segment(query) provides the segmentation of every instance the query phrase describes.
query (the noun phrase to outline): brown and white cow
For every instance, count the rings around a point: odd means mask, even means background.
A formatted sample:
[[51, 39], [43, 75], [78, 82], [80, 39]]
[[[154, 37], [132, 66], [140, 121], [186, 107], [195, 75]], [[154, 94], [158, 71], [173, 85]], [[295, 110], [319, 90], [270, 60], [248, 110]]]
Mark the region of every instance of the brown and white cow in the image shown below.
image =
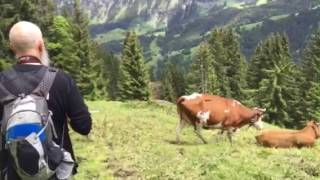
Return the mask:
[[319, 124], [318, 124], [314, 121], [308, 121], [306, 127], [301, 130], [289, 130], [285, 129], [279, 130], [269, 130], [261, 133], [260, 135], [256, 136], [257, 143], [266, 147], [284, 148], [297, 147], [299, 148], [304, 147], [310, 147], [314, 145], [316, 140], [316, 139], [320, 137], [320, 129]]
[[195, 130], [196, 135], [205, 143], [208, 142], [201, 136], [201, 129], [221, 129], [223, 133], [223, 131], [227, 131], [229, 140], [232, 144], [232, 133], [238, 129], [245, 125], [252, 125], [258, 129], [262, 129], [262, 119], [265, 109], [257, 108], [250, 108], [246, 107], [236, 100], [213, 95], [195, 93], [189, 96], [184, 96], [180, 97], [177, 101], [177, 110], [180, 117], [180, 121], [178, 124], [176, 132], [177, 136], [176, 139], [178, 144], [180, 141], [180, 135], [181, 131], [185, 126], [187, 124], [193, 125]]

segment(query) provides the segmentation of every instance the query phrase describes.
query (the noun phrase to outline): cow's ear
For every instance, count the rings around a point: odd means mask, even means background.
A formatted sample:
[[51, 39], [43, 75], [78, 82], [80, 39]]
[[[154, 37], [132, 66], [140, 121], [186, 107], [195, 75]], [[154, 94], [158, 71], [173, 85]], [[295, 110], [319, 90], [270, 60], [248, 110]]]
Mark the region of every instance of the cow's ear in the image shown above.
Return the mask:
[[316, 124], [313, 120], [309, 120], [307, 121], [306, 122], [306, 126], [311, 126], [315, 124]]
[[317, 125], [317, 122], [313, 119], [311, 119], [310, 122]]

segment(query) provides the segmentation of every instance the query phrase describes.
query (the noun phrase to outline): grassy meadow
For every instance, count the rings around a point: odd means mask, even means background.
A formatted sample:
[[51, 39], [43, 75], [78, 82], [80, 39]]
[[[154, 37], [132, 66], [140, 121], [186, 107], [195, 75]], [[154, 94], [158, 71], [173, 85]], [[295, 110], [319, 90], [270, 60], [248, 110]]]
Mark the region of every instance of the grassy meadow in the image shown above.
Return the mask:
[[[186, 180], [190, 179], [233, 180], [282, 180], [286, 179], [299, 180], [307, 180], [320, 179], [320, 142], [314, 148], [292, 149], [267, 149], [256, 145], [254, 136], [260, 132], [254, 129], [245, 127], [235, 135], [235, 142], [232, 147], [225, 136], [217, 135], [218, 131], [202, 131], [209, 144], [202, 144], [193, 132], [192, 128], [185, 128], [182, 134], [183, 143], [179, 145], [175, 144], [175, 130], [178, 119], [174, 105], [158, 102], [114, 102], [96, 101], [87, 103], [93, 115], [93, 129], [89, 137], [82, 137], [71, 131], [78, 162], [80, 163], [79, 172], [75, 177], [76, 180], [88, 180], [93, 179], [97, 180], [120, 179], [181, 179]], [[266, 128], [277, 128], [267, 124]]]

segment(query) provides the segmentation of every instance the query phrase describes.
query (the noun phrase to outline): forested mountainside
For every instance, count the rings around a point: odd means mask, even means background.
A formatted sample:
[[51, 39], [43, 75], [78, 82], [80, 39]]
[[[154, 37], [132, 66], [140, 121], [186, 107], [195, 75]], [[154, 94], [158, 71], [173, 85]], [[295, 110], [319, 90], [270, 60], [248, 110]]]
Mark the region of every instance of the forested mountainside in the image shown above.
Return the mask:
[[[317, 0], [173, 0], [175, 1], [153, 0], [82, 0], [81, 2], [83, 7], [87, 12], [91, 19], [91, 33], [94, 38], [108, 50], [117, 53], [121, 51], [124, 35], [127, 30], [133, 29], [140, 35], [140, 39], [142, 43], [147, 61], [150, 61], [150, 65], [155, 65], [158, 60], [165, 59], [183, 51], [184, 57], [188, 61], [193, 54], [194, 48], [201, 42], [206, 39], [209, 32], [216, 26], [230, 26], [236, 29], [240, 36], [243, 53], [248, 57], [251, 55], [258, 42], [263, 39], [272, 32], [286, 32], [289, 38], [291, 45], [291, 50], [297, 58], [301, 49], [304, 45], [310, 34], [318, 25], [319, 19], [319, 12]], [[56, 0], [60, 8], [72, 3], [68, 0]]]

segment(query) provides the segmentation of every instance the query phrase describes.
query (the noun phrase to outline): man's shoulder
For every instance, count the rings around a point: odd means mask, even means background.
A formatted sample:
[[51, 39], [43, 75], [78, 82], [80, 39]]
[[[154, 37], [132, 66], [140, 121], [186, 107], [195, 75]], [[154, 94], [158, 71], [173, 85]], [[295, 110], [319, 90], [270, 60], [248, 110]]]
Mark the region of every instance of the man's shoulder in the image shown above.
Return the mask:
[[2, 83], [8, 80], [7, 79], [7, 77], [6, 79], [5, 74], [7, 74], [11, 71], [12, 71], [13, 68], [11, 67], [9, 68], [4, 70], [0, 72], [0, 83]]
[[53, 86], [54, 87], [58, 87], [58, 89], [65, 90], [69, 91], [69, 89], [74, 87], [75, 85], [74, 79], [73, 79], [71, 75], [70, 75], [64, 71], [60, 69], [54, 68], [58, 70], [57, 72]]
[[52, 68], [56, 70], [57, 70], [57, 76], [58, 76], [67, 80], [68, 79], [69, 80], [70, 79], [74, 79], [70, 76], [72, 75], [70, 75], [61, 69], [57, 68]]

